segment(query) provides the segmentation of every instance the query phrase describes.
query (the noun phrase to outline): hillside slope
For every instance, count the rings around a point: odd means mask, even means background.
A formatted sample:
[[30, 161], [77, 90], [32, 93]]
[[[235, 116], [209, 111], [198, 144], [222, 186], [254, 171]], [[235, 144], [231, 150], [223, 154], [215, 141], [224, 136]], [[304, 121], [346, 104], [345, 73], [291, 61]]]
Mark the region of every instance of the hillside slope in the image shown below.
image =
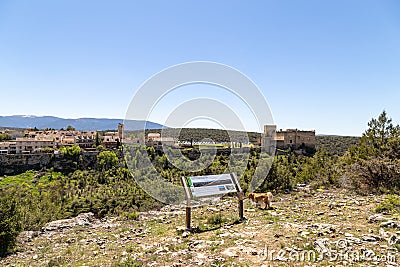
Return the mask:
[[344, 136], [332, 136], [329, 135], [325, 136], [316, 136], [316, 148], [317, 150], [321, 150], [323, 148], [329, 153], [333, 155], [337, 155], [342, 156], [351, 146], [356, 145], [359, 143], [360, 137]]
[[199, 227], [199, 232], [195, 233], [182, 232], [185, 220], [184, 206], [166, 206], [160, 210], [141, 213], [137, 220], [127, 220], [112, 218], [96, 219], [92, 214], [82, 214], [76, 218], [49, 223], [41, 232], [25, 232], [20, 235], [18, 252], [0, 260], [0, 266], [197, 266], [201, 265], [208, 266], [333, 266], [366, 266], [399, 266], [400, 233], [395, 227], [400, 227], [397, 214], [375, 215], [374, 208], [385, 196], [354, 196], [342, 191], [326, 191], [313, 193], [301, 192], [276, 196], [273, 205], [275, 210], [262, 210], [255, 207], [249, 200], [245, 200], [245, 215], [248, 219], [241, 223], [237, 223], [236, 198], [226, 198], [217, 204], [196, 208], [192, 212], [193, 225]]

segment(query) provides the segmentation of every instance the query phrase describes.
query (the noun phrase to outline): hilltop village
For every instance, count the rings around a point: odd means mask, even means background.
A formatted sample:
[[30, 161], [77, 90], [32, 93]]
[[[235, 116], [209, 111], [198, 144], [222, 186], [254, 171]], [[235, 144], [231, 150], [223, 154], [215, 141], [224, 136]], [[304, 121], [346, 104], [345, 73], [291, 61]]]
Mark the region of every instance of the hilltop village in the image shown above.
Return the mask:
[[[57, 154], [59, 148], [67, 146], [78, 146], [84, 151], [94, 151], [101, 144], [102, 148], [113, 149], [120, 147], [123, 142], [131, 143], [133, 141], [139, 142], [139, 138], [123, 138], [124, 124], [118, 124], [118, 130], [102, 132], [98, 131], [80, 131], [70, 127], [64, 130], [45, 129], [47, 130], [29, 129], [24, 130], [22, 136], [13, 138], [13, 131], [7, 129], [0, 131], [1, 136], [9, 137], [0, 142], [0, 154], [29, 154], [48, 153], [53, 152]], [[268, 148], [276, 148], [279, 150], [297, 150], [308, 149], [315, 150], [316, 144], [316, 140], [315, 131], [307, 131], [295, 129], [281, 130], [277, 131], [277, 125], [265, 125], [263, 135], [260, 134], [256, 141], [244, 143], [239, 145], [257, 147], [262, 146]], [[145, 142], [146, 146], [152, 146], [159, 149], [162, 145], [184, 148], [192, 147], [198, 145], [221, 145], [229, 147], [234, 147], [238, 145], [231, 142], [205, 141], [189, 141], [171, 137], [163, 136], [158, 132], [151, 132], [146, 135]]]
[[[0, 142], [0, 154], [27, 154], [52, 152], [57, 153], [57, 149], [66, 146], [78, 146], [85, 151], [89, 151], [94, 149], [101, 144], [104, 148], [108, 148], [110, 149], [119, 147], [122, 142], [123, 124], [118, 124], [118, 131], [108, 131], [103, 134], [97, 131], [78, 131], [69, 126], [66, 130], [48, 130], [26, 129], [23, 133], [23, 137], [17, 137], [13, 140], [11, 140]], [[11, 130], [6, 130], [0, 131], [0, 134], [7, 135], [11, 138]]]

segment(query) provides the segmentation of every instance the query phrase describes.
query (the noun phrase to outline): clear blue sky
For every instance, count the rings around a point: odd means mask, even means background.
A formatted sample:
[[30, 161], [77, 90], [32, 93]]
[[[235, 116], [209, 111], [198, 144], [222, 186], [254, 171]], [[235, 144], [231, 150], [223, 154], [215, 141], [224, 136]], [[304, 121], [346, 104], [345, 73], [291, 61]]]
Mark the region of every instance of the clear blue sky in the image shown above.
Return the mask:
[[395, 0], [325, 1], [186, 1], [39, 1], [0, 0], [0, 86], [1, 94], [0, 115], [26, 114], [41, 115], [52, 115], [67, 118], [90, 117], [123, 118], [134, 92], [150, 76], [169, 66], [189, 61], [214, 61], [229, 65], [241, 71], [252, 79], [260, 88], [270, 104], [278, 128], [290, 128], [313, 129], [322, 134], [361, 135], [370, 119], [377, 116], [385, 109], [396, 123], [400, 123], [400, 2]]

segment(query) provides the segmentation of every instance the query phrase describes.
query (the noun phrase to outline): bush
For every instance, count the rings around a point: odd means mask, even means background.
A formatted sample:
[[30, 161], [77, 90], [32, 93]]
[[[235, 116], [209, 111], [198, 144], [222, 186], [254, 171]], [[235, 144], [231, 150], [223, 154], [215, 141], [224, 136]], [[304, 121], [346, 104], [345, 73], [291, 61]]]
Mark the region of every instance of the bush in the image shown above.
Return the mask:
[[71, 159], [76, 160], [78, 159], [81, 153], [81, 150], [79, 146], [75, 145], [73, 146], [68, 146], [60, 147], [59, 151], [60, 151], [63, 156]]
[[5, 134], [0, 134], [0, 141], [3, 141], [12, 140], [12, 136], [10, 134], [4, 133]]
[[387, 158], [378, 157], [376, 158], [372, 158], [365, 160], [360, 158], [357, 162], [350, 164], [352, 165], [347, 166], [347, 171], [348, 175], [351, 179], [353, 189], [360, 193], [366, 194], [371, 193], [394, 192], [398, 192], [399, 188], [400, 176], [400, 163], [398, 159], [394, 160]]
[[140, 215], [136, 212], [130, 212], [132, 213], [127, 213], [126, 216], [127, 219], [130, 220], [138, 220], [139, 216]]
[[223, 219], [221, 215], [220, 214], [216, 214], [212, 216], [207, 219], [207, 224], [214, 225], [219, 225], [226, 222], [226, 219]]
[[12, 248], [19, 233], [22, 229], [21, 224], [21, 218], [16, 201], [12, 198], [8, 196], [0, 196], [0, 256], [4, 255], [8, 250]]
[[99, 167], [103, 170], [108, 170], [113, 168], [117, 168], [119, 164], [119, 161], [117, 155], [112, 151], [103, 151], [99, 153], [97, 157]]
[[400, 178], [400, 126], [393, 124], [391, 120], [384, 111], [377, 119], [372, 119], [368, 124], [369, 128], [365, 132], [361, 138], [358, 146], [352, 147], [344, 158], [346, 164], [345, 173], [348, 178], [350, 178], [353, 188], [362, 193], [398, 192], [399, 188]]
[[375, 211], [380, 213], [382, 212], [391, 213], [396, 212], [400, 212], [400, 197], [396, 195], [388, 195], [388, 197], [380, 203], [377, 206], [375, 210]]
[[116, 264], [115, 266], [120, 267], [139, 267], [143, 266], [143, 263], [140, 261], [135, 260], [130, 258], [127, 259], [127, 260]]

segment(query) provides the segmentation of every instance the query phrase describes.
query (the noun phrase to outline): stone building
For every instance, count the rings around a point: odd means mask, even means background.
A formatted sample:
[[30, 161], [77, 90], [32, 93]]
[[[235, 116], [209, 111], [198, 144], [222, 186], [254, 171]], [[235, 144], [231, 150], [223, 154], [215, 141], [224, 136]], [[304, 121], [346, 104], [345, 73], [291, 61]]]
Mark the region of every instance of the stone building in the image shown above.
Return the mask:
[[118, 125], [118, 131], [114, 131], [106, 132], [102, 138], [102, 145], [107, 148], [118, 148], [121, 144], [122, 146], [123, 136], [124, 125], [120, 123]]
[[107, 148], [115, 148], [121, 145], [120, 135], [116, 132], [112, 131], [114, 132], [106, 132], [102, 138], [102, 142], [101, 145]]
[[31, 153], [46, 148], [54, 148], [54, 139], [52, 138], [46, 137], [36, 137], [34, 138], [29, 137], [25, 138], [16, 138], [16, 153], [19, 154]]
[[276, 131], [276, 125], [265, 125], [264, 128], [263, 147], [267, 148], [269, 146], [273, 143], [275, 143], [277, 148], [282, 149], [287, 149], [289, 148], [294, 150], [301, 149], [315, 149], [316, 143], [315, 130], [307, 131], [295, 129], [291, 129]]
[[315, 131], [306, 131], [295, 129], [288, 129], [285, 131], [281, 131], [277, 132], [277, 146], [278, 144], [286, 148], [298, 149], [305, 148], [310, 148], [315, 149], [316, 143]]
[[146, 144], [147, 146], [162, 147], [162, 145], [170, 146], [174, 146], [177, 142], [177, 140], [172, 137], [164, 137], [159, 133], [149, 133], [146, 140]]
[[[28, 154], [42, 151], [46, 148], [57, 149], [63, 146], [72, 146], [76, 145], [83, 149], [90, 150], [96, 145], [96, 138], [99, 136], [97, 131], [58, 130], [36, 130], [28, 129], [23, 132], [23, 137], [18, 137], [13, 141], [0, 142], [0, 154]], [[123, 132], [124, 125], [120, 123], [118, 125], [118, 131], [112, 132], [106, 132], [102, 137], [102, 145], [108, 148], [116, 148], [122, 144]]]
[[11, 143], [7, 141], [5, 142], [0, 142], [0, 154], [8, 154], [9, 148], [9, 143]]
[[271, 155], [275, 152], [276, 144], [276, 139], [277, 135], [276, 130], [276, 125], [265, 125], [264, 128], [264, 133], [262, 137], [262, 146], [264, 150], [264, 151]]
[[122, 143], [123, 138], [124, 124], [120, 123], [118, 123], [118, 133], [119, 139]]

